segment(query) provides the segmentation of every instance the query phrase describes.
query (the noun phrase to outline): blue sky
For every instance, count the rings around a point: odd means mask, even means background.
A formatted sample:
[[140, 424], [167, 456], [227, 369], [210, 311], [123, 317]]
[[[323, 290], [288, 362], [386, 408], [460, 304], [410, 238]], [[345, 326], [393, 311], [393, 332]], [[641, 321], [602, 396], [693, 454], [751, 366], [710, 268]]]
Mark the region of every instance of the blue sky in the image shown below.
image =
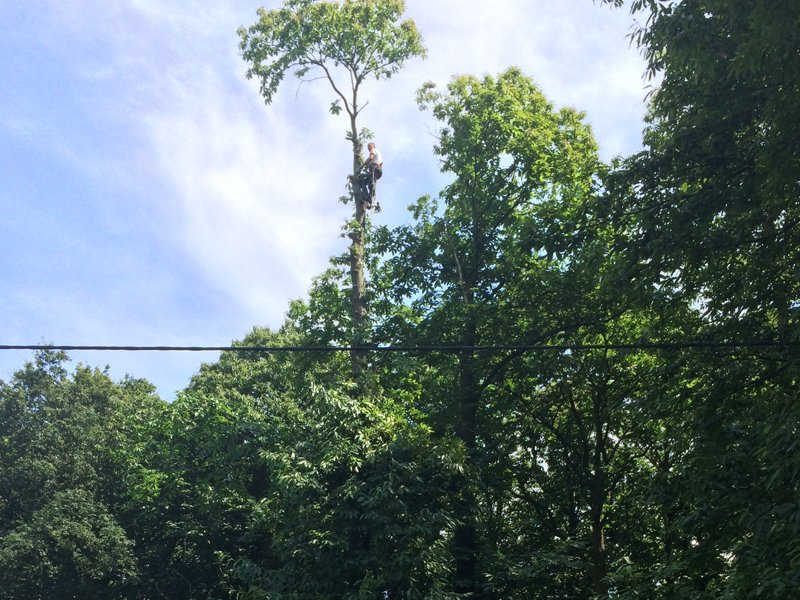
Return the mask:
[[[141, 345], [227, 345], [256, 326], [280, 327], [290, 299], [304, 296], [312, 278], [326, 268], [329, 256], [343, 252], [347, 244], [338, 234], [351, 209], [338, 203], [350, 162], [345, 119], [327, 114], [332, 94], [322, 82], [301, 85], [287, 77], [272, 106], [265, 106], [239, 55], [236, 28], [255, 22], [257, 7], [276, 8], [282, 3], [239, 0], [204, 2], [169, 0], [6, 0], [0, 4], [0, 194], [0, 344]], [[396, 78], [366, 88], [370, 103], [360, 122], [374, 132], [387, 167], [379, 189], [383, 211], [375, 220], [392, 225], [408, 221], [407, 206], [422, 194], [437, 194], [445, 180], [432, 153], [436, 122], [414, 104], [414, 91], [427, 80], [445, 85], [454, 74], [495, 74], [514, 64], [533, 78], [554, 104], [585, 110], [606, 160], [639, 149], [648, 83], [642, 79], [644, 64], [627, 37], [634, 20], [626, 10], [612, 10], [590, 0], [407, 0], [407, 12], [424, 35], [429, 59], [411, 61]], [[216, 360], [218, 353], [70, 353], [75, 362], [109, 368], [114, 379], [129, 374], [153, 381], [163, 399], [172, 399], [204, 362]], [[32, 356], [29, 351], [0, 351], [0, 379], [7, 379]]]

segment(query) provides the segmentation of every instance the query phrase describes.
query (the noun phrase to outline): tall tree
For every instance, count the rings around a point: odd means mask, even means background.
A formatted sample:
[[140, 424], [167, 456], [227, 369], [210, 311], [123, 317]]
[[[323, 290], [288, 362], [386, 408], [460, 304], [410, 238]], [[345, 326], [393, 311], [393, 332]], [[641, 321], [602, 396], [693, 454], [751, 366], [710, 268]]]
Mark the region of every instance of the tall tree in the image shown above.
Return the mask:
[[345, 0], [341, 2], [306, 0], [287, 0], [283, 8], [269, 11], [260, 8], [258, 22], [248, 28], [239, 28], [243, 57], [250, 65], [247, 74], [248, 78], [256, 77], [261, 83], [261, 93], [266, 103], [270, 103], [286, 73], [291, 72], [301, 79], [312, 72], [328, 81], [336, 97], [329, 110], [337, 115], [343, 108], [349, 118], [347, 137], [352, 146], [351, 198], [354, 204], [354, 219], [348, 232], [351, 239], [350, 256], [352, 338], [351, 345], [355, 348], [351, 355], [353, 373], [357, 378], [363, 369], [364, 356], [357, 350], [363, 341], [367, 311], [364, 268], [365, 228], [364, 198], [359, 197], [357, 183], [362, 165], [361, 152], [364, 135], [358, 126], [358, 118], [367, 103], [359, 96], [367, 79], [388, 79], [399, 70], [408, 58], [425, 55], [422, 39], [411, 19], [400, 21], [404, 10], [404, 0]]
[[[592, 192], [592, 181], [598, 165], [591, 132], [574, 109], [555, 110], [532, 82], [515, 68], [495, 77], [457, 77], [443, 91], [427, 86], [420, 90], [420, 101], [443, 123], [436, 151], [442, 160], [442, 169], [454, 175], [454, 181], [443, 190], [444, 209], [440, 212], [435, 203], [423, 198], [414, 208], [416, 225], [402, 227], [386, 238], [386, 306], [390, 312], [381, 324], [382, 332], [426, 344], [450, 343], [464, 348], [454, 355], [427, 356], [418, 372], [424, 391], [417, 405], [441, 436], [453, 436], [463, 444], [469, 458], [464, 478], [453, 498], [458, 524], [451, 537], [454, 560], [453, 591], [476, 598], [498, 597], [487, 569], [495, 550], [491, 532], [485, 527], [487, 490], [492, 490], [492, 464], [496, 464], [495, 448], [507, 416], [496, 393], [520, 353], [488, 355], [474, 351], [474, 346], [500, 344], [513, 340], [522, 343], [542, 342], [575, 325], [563, 309], [563, 258], [551, 242], [561, 224], [554, 218], [547, 229], [542, 218], [548, 210], [558, 214], [572, 210]], [[415, 327], [402, 326], [401, 321], [411, 322]]]
[[597, 218], [611, 217], [618, 235], [618, 253], [626, 258], [628, 276], [643, 279], [695, 307], [703, 336], [724, 341], [778, 340], [787, 347], [716, 351], [685, 364], [674, 417], [690, 442], [682, 460], [666, 474], [673, 500], [672, 540], [681, 540], [664, 548], [663, 571], [644, 569], [652, 597], [791, 597], [800, 593], [799, 537], [797, 493], [800, 453], [795, 442], [800, 416], [795, 396], [800, 364], [796, 344], [800, 336], [800, 272], [800, 152], [796, 143], [800, 130], [796, 116], [800, 107], [800, 55], [797, 50], [800, 2], [700, 0], [616, 2], [648, 13], [646, 24], [633, 35], [648, 62], [649, 74], [662, 77], [653, 95], [644, 151], [623, 162], [609, 182], [610, 193], [596, 212]]

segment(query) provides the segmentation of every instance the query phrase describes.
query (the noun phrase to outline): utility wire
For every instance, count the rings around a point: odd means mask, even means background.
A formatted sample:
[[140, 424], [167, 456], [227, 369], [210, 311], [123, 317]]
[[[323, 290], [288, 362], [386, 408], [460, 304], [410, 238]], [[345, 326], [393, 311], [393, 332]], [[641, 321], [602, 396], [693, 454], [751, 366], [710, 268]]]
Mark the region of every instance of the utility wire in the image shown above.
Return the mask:
[[284, 353], [293, 352], [307, 353], [364, 352], [443, 353], [474, 352], [484, 353], [515, 352], [537, 352], [548, 351], [557, 352], [597, 350], [648, 350], [702, 348], [712, 349], [723, 348], [800, 348], [800, 341], [777, 341], [773, 340], [757, 341], [729, 342], [708, 340], [686, 340], [688, 341], [580, 344], [519, 344], [497, 345], [432, 345], [410, 346], [167, 346], [99, 345], [26, 345], [0, 344], [0, 351], [9, 350], [20, 350], [39, 351], [48, 350], [71, 351], [117, 351], [140, 352], [205, 352], [209, 351], [230, 352]]

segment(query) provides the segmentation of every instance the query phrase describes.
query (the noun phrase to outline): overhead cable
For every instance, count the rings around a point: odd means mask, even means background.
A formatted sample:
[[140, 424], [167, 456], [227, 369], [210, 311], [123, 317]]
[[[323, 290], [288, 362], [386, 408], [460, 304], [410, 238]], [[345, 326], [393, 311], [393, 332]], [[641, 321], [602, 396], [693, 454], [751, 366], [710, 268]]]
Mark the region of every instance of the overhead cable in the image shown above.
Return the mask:
[[408, 353], [457, 353], [466, 352], [489, 353], [512, 352], [575, 352], [593, 350], [649, 350], [703, 348], [711, 349], [764, 348], [800, 348], [800, 341], [779, 341], [773, 340], [749, 341], [686, 340], [682, 341], [611, 343], [568, 344], [523, 344], [473, 345], [361, 346], [182, 346], [91, 345], [11, 344], [0, 344], [0, 350], [57, 351], [99, 351], [156, 352], [228, 352], [285, 353], [292, 352], [309, 353], [362, 352], [385, 353], [395, 352]]

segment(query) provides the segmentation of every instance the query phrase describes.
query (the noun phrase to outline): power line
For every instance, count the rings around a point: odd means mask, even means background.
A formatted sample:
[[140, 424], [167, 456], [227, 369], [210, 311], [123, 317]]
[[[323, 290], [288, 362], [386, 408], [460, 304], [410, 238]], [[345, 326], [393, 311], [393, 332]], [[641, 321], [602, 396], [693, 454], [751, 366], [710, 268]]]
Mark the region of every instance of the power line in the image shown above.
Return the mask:
[[683, 341], [589, 344], [535, 344], [471, 345], [374, 346], [179, 346], [91, 345], [58, 345], [0, 344], [0, 351], [12, 350], [42, 351], [47, 350], [70, 351], [149, 352], [229, 352], [284, 353], [294, 352], [307, 353], [366, 352], [388, 353], [392, 352], [411, 353], [452, 353], [467, 352], [490, 353], [513, 352], [574, 352], [594, 350], [650, 350], [704, 348], [708, 349], [769, 348], [800, 348], [800, 341], [777, 341], [773, 340], [732, 342], [705, 340], [687, 340]]

